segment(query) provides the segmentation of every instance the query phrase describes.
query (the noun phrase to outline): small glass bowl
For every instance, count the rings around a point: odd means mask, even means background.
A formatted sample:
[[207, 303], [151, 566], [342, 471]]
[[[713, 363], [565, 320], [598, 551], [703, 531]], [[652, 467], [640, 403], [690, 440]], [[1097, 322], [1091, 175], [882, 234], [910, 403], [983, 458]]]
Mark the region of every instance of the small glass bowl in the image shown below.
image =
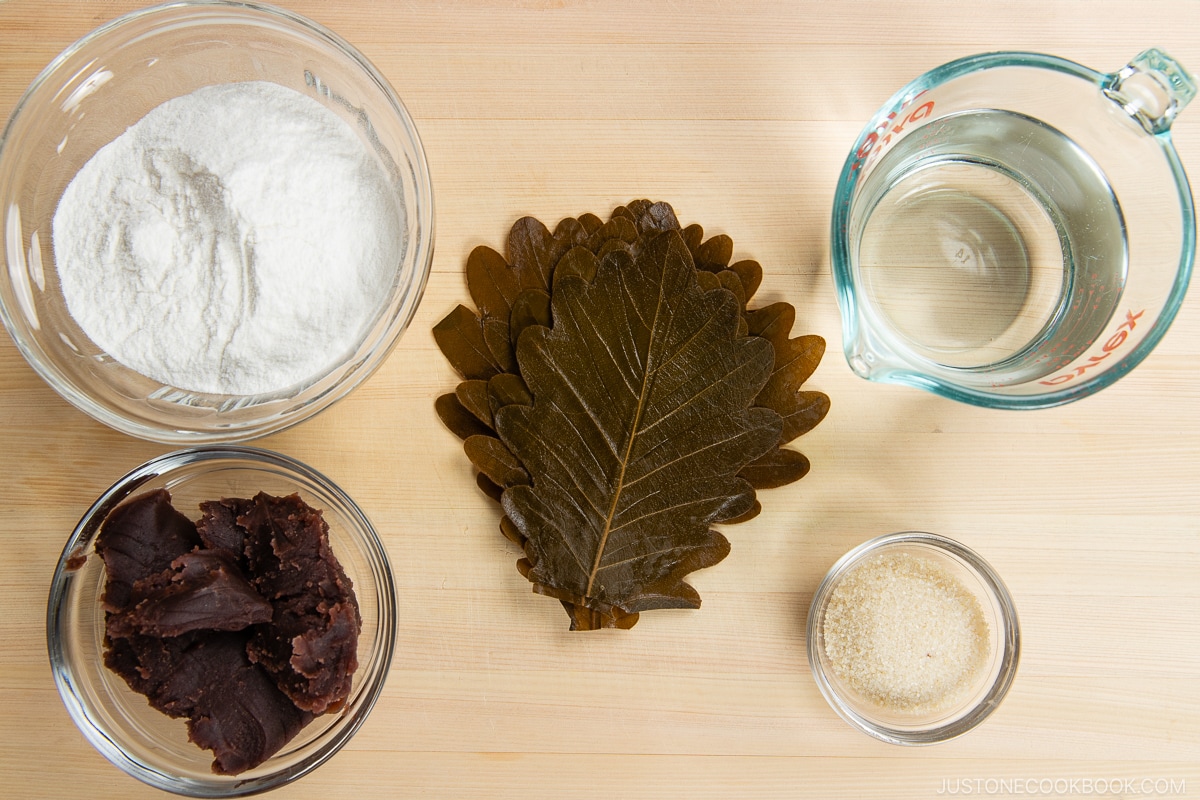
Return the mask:
[[[954, 739], [978, 725], [995, 710], [1012, 684], [1019, 660], [1020, 640], [1017, 614], [1008, 591], [998, 575], [981, 557], [960, 543], [945, 537], [925, 532], [903, 532], [881, 536], [861, 544], [842, 556], [825, 576], [814, 595], [807, 620], [807, 648], [809, 662], [819, 690], [834, 710], [854, 727], [885, 742], [902, 745], [928, 745]], [[939, 564], [977, 599], [990, 630], [990, 656], [973, 685], [961, 694], [958, 702], [935, 712], [916, 713], [891, 710], [859, 692], [837, 675], [825, 650], [825, 617], [831, 596], [845, 576], [868, 559], [884, 553], [905, 553]]]
[[[100, 753], [125, 772], [157, 788], [194, 797], [224, 798], [246, 795], [277, 787], [307, 774], [335, 754], [361, 726], [381, 692], [394, 651], [396, 610], [394, 583], [386, 552], [370, 523], [353, 501], [327, 478], [299, 462], [275, 453], [236, 445], [214, 445], [169, 453], [139, 466], [102, 494], [83, 516], [68, 541], [51, 582], [47, 613], [47, 639], [51, 668], [60, 694], [77, 727]], [[190, 519], [200, 517], [198, 502], [226, 497], [250, 497], [260, 491], [283, 496], [297, 491], [308, 504], [321, 510], [329, 527], [330, 545], [353, 584], [362, 619], [357, 668], [348, 700], [339, 711], [318, 716], [287, 745], [259, 767], [232, 777], [211, 772], [213, 754], [188, 741], [184, 720], [170, 718], [155, 709], [102, 662], [105, 616], [100, 600], [105, 585], [105, 567], [92, 547], [106, 515], [129, 496], [160, 488], [170, 490], [174, 507]]]
[[[314, 415], [349, 393], [382, 363], [409, 324], [422, 295], [431, 264], [434, 229], [432, 191], [424, 152], [412, 119], [384, 77], [357, 50], [330, 31], [294, 13], [248, 2], [190, 0], [135, 11], [96, 29], [65, 50], [34, 80], [14, 109], [0, 142], [0, 258], [7, 264], [0, 279], [0, 318], [29, 364], [68, 402], [113, 428], [144, 439], [180, 445], [244, 440], [279, 431]], [[206, 394], [161, 384], [123, 365], [95, 345], [69, 314], [60, 286], [51, 238], [52, 219], [62, 194], [79, 169], [100, 149], [155, 107], [207, 85], [249, 80], [275, 82], [316, 100], [349, 123], [389, 177], [404, 218], [398, 221], [403, 238], [390, 291], [381, 298], [357, 345], [326, 371], [280, 391], [257, 395]]]

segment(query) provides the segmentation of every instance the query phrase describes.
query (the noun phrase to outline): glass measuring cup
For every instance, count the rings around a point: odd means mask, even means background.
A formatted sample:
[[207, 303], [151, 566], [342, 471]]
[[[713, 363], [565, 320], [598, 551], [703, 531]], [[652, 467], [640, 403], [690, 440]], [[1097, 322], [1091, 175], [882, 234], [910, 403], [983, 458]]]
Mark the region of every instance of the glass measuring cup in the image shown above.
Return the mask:
[[1121, 70], [1107, 75], [1055, 56], [1016, 52], [985, 53], [950, 62], [914, 80], [893, 96], [860, 134], [841, 172], [833, 207], [831, 261], [842, 319], [844, 351], [853, 372], [870, 380], [916, 386], [955, 400], [996, 408], [1040, 408], [1062, 404], [1096, 392], [1136, 366], [1161, 339], [1183, 300], [1195, 257], [1195, 214], [1190, 186], [1169, 134], [1173, 119], [1198, 91], [1194, 79], [1171, 57], [1153, 48], [1140, 54]]

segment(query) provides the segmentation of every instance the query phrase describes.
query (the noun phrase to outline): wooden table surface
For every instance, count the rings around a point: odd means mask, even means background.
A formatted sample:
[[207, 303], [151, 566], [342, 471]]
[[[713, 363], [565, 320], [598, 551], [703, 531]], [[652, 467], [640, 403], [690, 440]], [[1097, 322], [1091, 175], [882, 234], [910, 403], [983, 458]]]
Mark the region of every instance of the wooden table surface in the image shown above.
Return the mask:
[[[949, 59], [994, 48], [1047, 51], [1108, 71], [1155, 45], [1200, 72], [1200, 2], [1000, 2], [586, 2], [543, 0], [378, 3], [298, 1], [283, 4], [328, 26], [362, 50], [391, 81], [415, 118], [427, 151], [436, 195], [437, 237], [432, 277], [412, 327], [379, 372], [347, 399], [317, 418], [257, 443], [299, 458], [339, 481], [373, 519], [391, 555], [399, 593], [398, 649], [381, 701], [352, 742], [317, 772], [274, 794], [281, 798], [931, 798], [955, 793], [996, 796], [1200, 796], [1200, 297], [1191, 296], [1158, 350], [1119, 384], [1077, 404], [1036, 412], [993, 412], [855, 378], [845, 363], [827, 255], [833, 185], [847, 149], [871, 113], [905, 81]], [[456, 384], [429, 331], [456, 303], [469, 301], [462, 272], [466, 256], [479, 243], [501, 248], [511, 222], [526, 213], [550, 222], [641, 198], [669, 200], [682, 220], [734, 238], [735, 256], [760, 260], [767, 273], [757, 301], [788, 300], [799, 309], [796, 331], [822, 334], [830, 349], [810, 385], [832, 397], [832, 412], [801, 444], [814, 466], [799, 484], [761, 493], [762, 516], [725, 530], [734, 548], [726, 561], [694, 576], [703, 609], [646, 613], [632, 632], [570, 633], [558, 603], [533, 595], [513, 566], [519, 552], [497, 533], [498, 509], [477, 491], [459, 443], [435, 418], [432, 400]], [[941, 532], [977, 548], [1007, 581], [1020, 613], [1025, 650], [1012, 692], [992, 719], [963, 738], [931, 748], [900, 748], [875, 741], [842, 723], [819, 695], [806, 663], [803, 624], [818, 580], [842, 552], [875, 535], [907, 528]], [[92, 500], [128, 469], [171, 448], [112, 432], [66, 404], [35, 375], [6, 336], [0, 336], [0, 542], [5, 556], [0, 576], [0, 798], [140, 798], [160, 795], [112, 767], [84, 741], [59, 701], [48, 667], [44, 635], [48, 583], [66, 536]], [[126, 0], [9, 0], [0, 3], [0, 119], [6, 118], [28, 83], [60, 50], [95, 26], [142, 4]], [[1200, 100], [1173, 129], [1183, 163], [1200, 177]]]

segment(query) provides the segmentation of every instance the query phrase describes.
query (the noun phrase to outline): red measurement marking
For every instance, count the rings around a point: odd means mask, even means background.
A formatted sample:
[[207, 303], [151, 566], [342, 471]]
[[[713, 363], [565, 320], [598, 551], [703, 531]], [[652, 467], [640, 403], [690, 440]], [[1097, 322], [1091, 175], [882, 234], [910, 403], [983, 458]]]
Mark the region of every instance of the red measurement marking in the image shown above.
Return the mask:
[[1128, 310], [1125, 321], [1118, 327], [1116, 332], [1105, 342], [1101, 349], [1103, 354], [1088, 357], [1087, 361], [1076, 367], [1070, 372], [1045, 380], [1040, 381], [1041, 384], [1050, 386], [1063, 384], [1083, 375], [1087, 371], [1105, 360], [1124, 344], [1129, 334], [1136, 326], [1137, 321], [1144, 313], [1144, 309], [1135, 314]]
[[855, 161], [851, 167], [851, 174], [861, 168], [872, 154], [879, 155], [891, 141], [893, 137], [902, 133], [908, 124], [930, 117], [934, 108], [934, 101], [928, 101], [915, 108], [896, 122], [900, 114], [916, 100], [927, 92], [922, 91], [902, 104], [896, 111], [890, 112], [885, 120], [866, 136], [855, 154]]

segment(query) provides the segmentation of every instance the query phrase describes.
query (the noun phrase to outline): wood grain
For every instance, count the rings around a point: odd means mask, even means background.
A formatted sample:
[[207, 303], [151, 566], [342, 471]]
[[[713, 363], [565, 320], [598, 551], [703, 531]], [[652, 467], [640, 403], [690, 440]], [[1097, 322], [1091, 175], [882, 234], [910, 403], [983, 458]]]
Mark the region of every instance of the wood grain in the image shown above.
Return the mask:
[[[303, 460], [339, 481], [373, 519], [392, 557], [400, 599], [399, 647], [382, 700], [355, 739], [322, 769], [273, 795], [280, 798], [932, 798], [969, 783], [979, 796], [1063, 796], [1118, 779], [1137, 796], [1195, 796], [1200, 787], [1200, 307], [1192, 297], [1158, 350], [1130, 376], [1095, 397], [1056, 410], [992, 412], [854, 378], [840, 355], [840, 329], [828, 261], [829, 211], [838, 170], [861, 124], [904, 81], [953, 57], [994, 49], [1038, 49], [1111, 70], [1152, 44], [1200, 71], [1200, 5], [1190, 0], [1136, 5], [1106, 0], [983, 2], [585, 2], [542, 0], [377, 3], [294, 0], [282, 4], [332, 28], [377, 63], [411, 110], [425, 143], [435, 186], [438, 234], [432, 277], [414, 325], [380, 371], [354, 394], [318, 418], [259, 443]], [[478, 243], [501, 247], [511, 221], [526, 212], [549, 222], [588, 211], [602, 213], [637, 196], [670, 201], [682, 219], [733, 237], [736, 257], [756, 258], [767, 271], [757, 302], [785, 299], [798, 308], [797, 330], [825, 335], [830, 349], [811, 384], [832, 397], [833, 412], [799, 444], [813, 462], [812, 474], [793, 486], [762, 492], [763, 515], [726, 531], [734, 548], [726, 562], [695, 575], [703, 609], [648, 613], [633, 631], [570, 634], [558, 604], [533, 595], [513, 567], [519, 552], [499, 534], [497, 508], [477, 491], [458, 442], [433, 416], [433, 399], [456, 383], [429, 334], [433, 324], [467, 296], [462, 270], [467, 253]], [[927, 529], [959, 538], [989, 559], [1010, 586], [1021, 616], [1025, 650], [1014, 689], [992, 720], [959, 740], [932, 748], [901, 749], [876, 742], [846, 726], [821, 699], [807, 669], [803, 628], [808, 602], [820, 578], [841, 553], [873, 535], [903, 529]], [[44, 645], [45, 598], [65, 536], [93, 499], [130, 468], [169, 448], [120, 436], [72, 409], [35, 376], [7, 337], [0, 337], [0, 531], [6, 556], [0, 581], [0, 788], [5, 799], [160, 797], [106, 763], [76, 732], [54, 689]], [[9, 0], [0, 3], [0, 117], [6, 118], [31, 80], [62, 48], [100, 23], [143, 4], [127, 0]], [[1185, 110], [1172, 132], [1184, 164], [1200, 176], [1200, 107]]]

